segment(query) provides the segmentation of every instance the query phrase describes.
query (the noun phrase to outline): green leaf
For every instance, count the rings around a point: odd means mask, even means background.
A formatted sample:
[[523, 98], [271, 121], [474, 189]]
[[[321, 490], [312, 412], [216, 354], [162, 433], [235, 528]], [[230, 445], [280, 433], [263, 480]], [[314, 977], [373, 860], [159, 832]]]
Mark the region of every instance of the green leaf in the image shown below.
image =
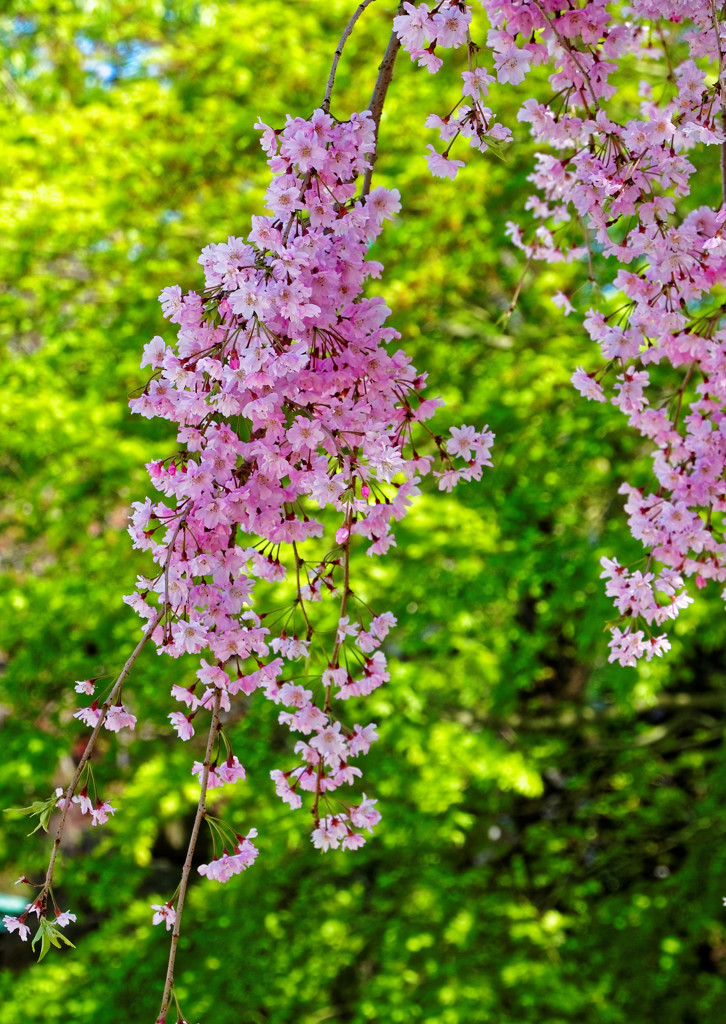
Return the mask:
[[27, 835], [32, 835], [41, 828], [47, 832], [51, 816], [57, 808], [58, 797], [54, 794], [45, 801], [34, 801], [30, 806], [15, 808], [8, 808], [4, 809], [4, 813], [12, 819], [19, 819], [26, 816], [38, 816], [39, 820], [38, 825]]
[[50, 950], [51, 945], [60, 949], [62, 943], [75, 949], [74, 944], [63, 934], [58, 925], [46, 918], [40, 918], [39, 927], [31, 943], [31, 949], [35, 950], [36, 943], [40, 940], [41, 944], [41, 949], [38, 958], [39, 963]]
[[34, 801], [31, 805], [24, 807], [5, 808], [3, 813], [12, 819], [19, 819], [25, 816], [30, 816], [41, 813], [45, 805], [45, 801]]
[[507, 152], [501, 144], [487, 136], [485, 139], [487, 147], [487, 152], [491, 152], [495, 156], [505, 163], [507, 159]]

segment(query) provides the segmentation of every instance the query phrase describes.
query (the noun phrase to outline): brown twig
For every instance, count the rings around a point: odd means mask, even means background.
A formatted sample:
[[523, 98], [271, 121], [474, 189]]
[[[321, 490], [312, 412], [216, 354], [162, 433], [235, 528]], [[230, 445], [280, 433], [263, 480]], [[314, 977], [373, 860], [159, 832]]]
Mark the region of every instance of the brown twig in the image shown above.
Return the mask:
[[[724, 58], [723, 48], [721, 44], [718, 11], [716, 0], [712, 0], [711, 7], [714, 32], [718, 55], [718, 80], [716, 86], [719, 96], [721, 111], [722, 128], [726, 133], [726, 108], [724, 104], [723, 84]], [[721, 144], [720, 163], [722, 194], [722, 208], [726, 208], [726, 142]]]
[[297, 602], [300, 607], [306, 627], [306, 640], [310, 640], [313, 633], [313, 628], [305, 608], [305, 602], [302, 596], [301, 589], [301, 580], [300, 567], [304, 565], [304, 561], [299, 554], [296, 542], [293, 542], [293, 552], [295, 557], [296, 569]]
[[165, 588], [163, 604], [149, 623], [142, 638], [124, 665], [100, 710], [100, 716], [93, 729], [72, 779], [64, 795], [61, 816], [56, 832], [44, 883], [39, 898], [48, 893], [52, 884], [54, 866], [60, 847], [71, 802], [83, 772], [93, 753], [94, 748], [110, 708], [114, 705], [123, 685], [139, 655], [170, 607], [168, 591], [169, 567], [177, 536], [191, 509], [191, 504], [188, 504], [177, 524], [172, 537], [166, 557], [163, 571], [165, 583]]
[[192, 507], [192, 503], [189, 499], [186, 508], [180, 517], [177, 523], [169, 545], [164, 567], [164, 609], [165, 613], [170, 607], [169, 596], [169, 571], [171, 562], [171, 558], [176, 542], [179, 533], [185, 522]]
[[502, 315], [501, 319], [505, 327], [515, 309], [522, 289], [528, 273], [535, 257], [529, 256], [525, 264], [517, 284], [511, 301], [509, 305]]
[[370, 190], [374, 166], [377, 158], [379, 128], [384, 103], [388, 88], [392, 80], [394, 66], [396, 57], [401, 44], [395, 29], [391, 35], [382, 61], [379, 67], [378, 75], [369, 105], [369, 109], [375, 126], [375, 142], [374, 149], [369, 159], [369, 165], [365, 174], [361, 196], [367, 196]]
[[338, 64], [342, 54], [345, 45], [357, 21], [363, 12], [374, 0], [363, 0], [347, 24], [339, 41], [338, 46], [335, 52], [329, 76], [323, 101], [321, 105], [325, 113], [329, 113], [332, 93]]
[[[349, 532], [348, 537], [343, 546], [343, 586], [338, 621], [346, 615], [348, 600], [351, 593], [350, 586], [350, 550], [351, 542], [350, 529], [352, 525], [352, 509], [349, 507], [344, 523]], [[311, 813], [317, 826], [319, 822], [318, 810], [321, 793], [321, 784], [324, 765], [321, 757], [318, 766], [316, 781], [316, 786]], [[342, 643], [341, 636], [337, 635], [329, 663], [330, 668], [337, 668], [339, 663], [339, 656]], [[326, 717], [330, 711], [332, 692], [332, 682], [329, 682], [326, 689], [323, 711]]]
[[[721, 144], [720, 163], [721, 176], [722, 198], [722, 208], [726, 208], [726, 140]], [[721, 115], [722, 123], [722, 130], [726, 136], [726, 110], [723, 110]]]
[[64, 795], [61, 818], [57, 828], [41, 896], [47, 893], [51, 886], [54, 866], [61, 843], [67, 817], [71, 805], [71, 801], [82, 774], [93, 752], [98, 736], [106, 718], [109, 709], [114, 704], [123, 684], [136, 660], [164, 615], [165, 605], [156, 614], [147, 627], [142, 638], [123, 667], [108, 696], [101, 707], [101, 714], [94, 727], [73, 777]]
[[190, 876], [194, 854], [202, 820], [206, 814], [206, 800], [213, 747], [219, 728], [222, 691], [218, 689], [214, 698], [212, 716], [200, 781], [201, 791], [183, 868], [178, 891], [175, 922], [173, 926], [169, 957], [161, 1005], [156, 1024], [164, 1024], [171, 999], [174, 979], [174, 970], [180, 932], [182, 913]]

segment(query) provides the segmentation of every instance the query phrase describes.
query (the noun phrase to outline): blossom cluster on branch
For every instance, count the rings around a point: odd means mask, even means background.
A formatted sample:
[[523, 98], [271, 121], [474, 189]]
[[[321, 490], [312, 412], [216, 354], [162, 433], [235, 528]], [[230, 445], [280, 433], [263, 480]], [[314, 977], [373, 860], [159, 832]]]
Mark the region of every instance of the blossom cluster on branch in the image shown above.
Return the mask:
[[[208, 793], [246, 778], [225, 726], [225, 713], [257, 691], [281, 708], [278, 721], [300, 737], [294, 748], [298, 764], [271, 772], [278, 796], [295, 809], [309, 793], [313, 820], [312, 842], [321, 850], [359, 848], [381, 818], [374, 799], [364, 794], [356, 801], [342, 794], [363, 774], [356, 762], [378, 737], [375, 724], [352, 721], [345, 702], [367, 696], [389, 678], [382, 645], [396, 621], [391, 613], [374, 614], [356, 591], [350, 573], [350, 548], [360, 537], [371, 556], [382, 556], [396, 544], [392, 525], [407, 513], [422, 477], [433, 472], [442, 491], [462, 480], [479, 479], [489, 460], [493, 433], [470, 426], [455, 427], [446, 440], [425, 426], [442, 402], [423, 396], [425, 381], [402, 350], [389, 347], [400, 335], [386, 323], [390, 312], [381, 298], [363, 295], [367, 278], [379, 276], [383, 266], [368, 255], [384, 223], [401, 209], [397, 190], [358, 184], [370, 169], [378, 127], [368, 110], [339, 122], [321, 107], [310, 118], [290, 117], [280, 130], [258, 123], [272, 176], [265, 198], [270, 214], [254, 217], [249, 235], [206, 246], [199, 259], [204, 271], [204, 291], [184, 293], [178, 285], [165, 288], [160, 297], [163, 313], [179, 329], [175, 346], [156, 336], [146, 345], [141, 366], [151, 366], [151, 379], [130, 404], [134, 413], [176, 423], [179, 452], [147, 467], [162, 500], [135, 502], [129, 530], [136, 548], [148, 551], [157, 567], [124, 599], [146, 622], [144, 637], [169, 657], [200, 656], [194, 684], [172, 686], [169, 722], [182, 741], [191, 741], [201, 717], [208, 732], [205, 759], [190, 766], [200, 785], [199, 805], [180, 887], [168, 903], [152, 905], [154, 921], [172, 929], [172, 950], [160, 1021], [173, 994], [173, 963], [194, 847], [204, 819], [212, 830], [215, 858], [197, 869], [209, 879], [224, 882], [256, 861], [255, 828], [243, 835], [207, 811]], [[53, 863], [68, 810], [76, 802], [100, 824], [115, 808], [89, 796], [90, 754], [100, 729], [135, 728], [136, 720], [122, 702], [123, 673], [103, 699], [93, 679], [76, 683], [77, 692], [95, 699], [75, 716], [94, 730], [73, 782], [51, 802], [63, 814], [51, 863], [36, 904], [44, 905], [52, 890]], [[277, 594], [275, 610], [265, 610], [265, 586]], [[418, 451], [419, 436], [430, 451]]]
[[[494, 76], [474, 65], [480, 50], [463, 28], [471, 22], [471, 7], [456, 0], [444, 0], [436, 6], [406, 3], [395, 24], [404, 47], [417, 59], [425, 45], [429, 71], [438, 71], [438, 26], [445, 20], [463, 26], [440, 40], [442, 46], [467, 45], [470, 67], [461, 92], [475, 101], [426, 122], [439, 128], [447, 149], [427, 157], [433, 173], [454, 176], [463, 163], [449, 155], [458, 134], [482, 149], [493, 114], [480, 101], [493, 81], [517, 86], [540, 66], [546, 69], [553, 96], [547, 103], [527, 97], [516, 116], [546, 150], [538, 153], [530, 179], [537, 189], [526, 204], [538, 226], [529, 235], [518, 223], [509, 224], [509, 235], [530, 261], [561, 262], [588, 258], [591, 277], [593, 257], [606, 257], [615, 266], [603, 290], [622, 297], [615, 310], [588, 308], [583, 321], [591, 338], [599, 344], [604, 363], [598, 372], [574, 371], [573, 383], [589, 400], [606, 401], [606, 390], [628, 421], [653, 447], [654, 490], [623, 484], [630, 529], [646, 550], [646, 569], [630, 569], [611, 559], [603, 559], [603, 576], [621, 619], [612, 629], [610, 660], [628, 666], [664, 653], [670, 645], [666, 634], [652, 631], [691, 603], [684, 580], [693, 576], [697, 586], [726, 579], [726, 545], [721, 524], [726, 502], [726, 331], [723, 325], [726, 266], [725, 209], [700, 205], [683, 213], [700, 157], [708, 165], [707, 147], [726, 145], [723, 93], [726, 34], [722, 12], [708, 0], [685, 4], [677, 0], [638, 0], [614, 9], [603, 0], [574, 4], [567, 0], [481, 0], [491, 24], [486, 39], [493, 58]], [[622, 94], [633, 74], [642, 76], [637, 103]], [[568, 313], [575, 307], [560, 293], [554, 299]], [[722, 154], [721, 204], [726, 184], [726, 162]]]
[[[313, 793], [314, 843], [322, 848], [360, 846], [380, 815], [367, 797], [361, 805], [334, 804], [332, 794], [362, 774], [354, 763], [376, 737], [374, 726], [344, 725], [333, 711], [333, 701], [366, 696], [388, 678], [382, 643], [395, 620], [391, 614], [373, 616], [358, 602], [349, 577], [349, 547], [356, 536], [367, 539], [369, 555], [383, 555], [395, 542], [390, 524], [404, 515], [434, 459], [415, 450], [412, 432], [435, 412], [438, 402], [421, 395], [424, 382], [403, 352], [386, 349], [399, 335], [385, 323], [390, 312], [381, 299], [362, 295], [367, 277], [380, 275], [382, 265], [366, 257], [384, 222], [400, 210], [399, 192], [379, 187], [360, 198], [356, 181], [367, 169], [376, 127], [367, 111], [341, 124], [320, 108], [308, 119], [290, 117], [279, 132], [259, 123], [273, 179], [265, 195], [270, 215], [254, 217], [250, 235], [207, 246], [200, 256], [206, 287], [201, 295], [167, 287], [161, 297], [164, 314], [180, 328], [175, 349], [156, 337], [145, 347], [144, 360], [155, 372], [142, 394], [131, 402], [132, 411], [177, 422], [183, 447], [175, 458], [149, 465], [152, 480], [166, 501], [136, 503], [131, 528], [135, 546], [150, 551], [160, 570], [126, 600], [148, 621], [161, 603], [166, 613], [151, 636], [160, 652], [173, 656], [204, 653], [195, 686], [171, 691], [185, 709], [169, 715], [182, 740], [192, 737], [195, 717], [220, 693], [222, 711], [229, 711], [232, 698], [257, 691], [283, 708], [279, 721], [308, 739], [297, 741], [299, 767], [272, 772], [279, 795], [292, 807], [302, 806], [301, 791]], [[480, 476], [488, 460], [491, 432], [464, 428], [439, 447], [449, 465], [439, 473], [441, 487]], [[295, 573], [295, 593], [289, 613], [276, 622], [255, 603], [255, 584], [281, 582], [289, 570]], [[328, 648], [315, 626], [313, 607], [327, 596], [337, 601], [337, 622]], [[244, 778], [227, 744], [224, 760], [210, 770], [207, 788]], [[326, 513], [333, 546], [304, 558], [305, 542], [324, 538]]]

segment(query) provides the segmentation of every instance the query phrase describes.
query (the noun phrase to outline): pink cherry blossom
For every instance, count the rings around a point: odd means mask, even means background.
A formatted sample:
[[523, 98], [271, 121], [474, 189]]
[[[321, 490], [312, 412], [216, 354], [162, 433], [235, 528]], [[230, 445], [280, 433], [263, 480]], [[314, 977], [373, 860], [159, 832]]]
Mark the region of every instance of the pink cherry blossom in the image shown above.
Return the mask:
[[502, 83], [521, 84], [530, 68], [531, 64], [531, 55], [515, 46], [511, 46], [503, 51], [495, 54], [494, 59], [494, 65], [498, 82]]
[[11, 933], [17, 931], [20, 938], [25, 941], [29, 938], [31, 929], [25, 923], [25, 914], [19, 918], [11, 915], [4, 915], [2, 921], [7, 932]]
[[89, 707], [81, 709], [75, 712], [73, 717], [77, 718], [89, 727], [95, 726], [101, 717], [101, 711], [96, 700]]
[[370, 832], [373, 828], [381, 820], [381, 814], [374, 805], [378, 802], [375, 799], [369, 798], [363, 792], [361, 803], [356, 807], [350, 808], [350, 820], [357, 828], [364, 828]]
[[333, 849], [337, 849], [340, 845], [342, 840], [346, 837], [349, 831], [342, 816], [326, 816], [320, 820], [318, 827], [312, 831], [312, 840], [315, 847], [323, 852]]
[[94, 826], [105, 824], [108, 820], [109, 816], [114, 814], [116, 809], [112, 807], [108, 801], [103, 802], [98, 800], [95, 808], [90, 809], [92, 820], [91, 824]]
[[555, 306], [563, 311], [564, 315], [568, 315], [574, 311], [574, 307], [568, 297], [561, 291], [556, 291], [551, 300]]
[[78, 804], [82, 814], [91, 814], [93, 810], [93, 804], [88, 795], [87, 787], [84, 786], [80, 793], [76, 795], [72, 798], [72, 802]]
[[455, 178], [459, 168], [465, 166], [464, 162], [460, 160], [451, 159], [437, 152], [431, 143], [425, 147], [429, 152], [426, 158], [429, 169], [434, 176], [439, 177], [444, 177]]
[[136, 717], [131, 714], [121, 705], [117, 705], [110, 708], [104, 721], [104, 727], [113, 732], [117, 732], [124, 728], [134, 729], [137, 721]]
[[601, 385], [595, 380], [593, 375], [587, 374], [582, 367], [578, 367], [572, 375], [571, 380], [574, 387], [586, 398], [600, 402], [606, 402], [606, 397], [604, 391]]
[[468, 7], [464, 12], [453, 4], [447, 7], [443, 6], [433, 17], [433, 28], [437, 45], [444, 47], [458, 47], [466, 43], [468, 27], [471, 20], [471, 11]]
[[194, 729], [192, 725], [190, 717], [185, 715], [181, 712], [172, 712], [167, 716], [180, 739], [184, 741], [190, 740], [194, 735]]
[[259, 852], [250, 839], [256, 837], [257, 833], [256, 829], [250, 829], [246, 837], [242, 837], [230, 856], [225, 850], [221, 857], [207, 864], [203, 864], [198, 867], [198, 872], [211, 880], [215, 880], [224, 883], [250, 866], [255, 861]]
[[150, 905], [151, 909], [155, 911], [152, 918], [152, 924], [156, 925], [164, 922], [167, 931], [171, 930], [176, 922], [176, 911], [171, 902], [162, 905], [156, 904]]

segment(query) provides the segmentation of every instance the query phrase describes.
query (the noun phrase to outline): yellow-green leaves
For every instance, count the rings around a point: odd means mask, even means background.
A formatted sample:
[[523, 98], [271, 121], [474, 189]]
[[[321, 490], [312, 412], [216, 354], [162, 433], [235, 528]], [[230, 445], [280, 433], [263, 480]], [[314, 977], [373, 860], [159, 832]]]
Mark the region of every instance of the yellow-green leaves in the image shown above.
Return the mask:
[[38, 956], [38, 961], [42, 960], [52, 947], [60, 949], [62, 944], [70, 947], [75, 948], [74, 944], [64, 935], [60, 927], [54, 922], [46, 917], [40, 917], [39, 926], [37, 931], [31, 942], [31, 946], [34, 951], [37, 943], [41, 943], [40, 950]]

